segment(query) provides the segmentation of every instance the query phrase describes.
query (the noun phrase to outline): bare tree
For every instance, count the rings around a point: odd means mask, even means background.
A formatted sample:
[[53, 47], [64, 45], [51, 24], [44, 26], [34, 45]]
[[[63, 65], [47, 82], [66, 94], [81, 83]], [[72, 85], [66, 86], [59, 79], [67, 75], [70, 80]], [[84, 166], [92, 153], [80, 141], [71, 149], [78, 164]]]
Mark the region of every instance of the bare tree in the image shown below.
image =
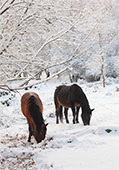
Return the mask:
[[[41, 73], [44, 72], [46, 73], [46, 79], [50, 75], [51, 77], [59, 72], [72, 65], [74, 61], [78, 63], [81, 58], [89, 59], [93, 60], [95, 55], [99, 56], [100, 50], [104, 47], [106, 43], [112, 40], [102, 29], [107, 29], [104, 24], [107, 23], [108, 25], [108, 16], [111, 21], [110, 9], [107, 1], [103, 4], [103, 2], [101, 1], [94, 4], [88, 0], [82, 1], [65, 1], [67, 0], [60, 1], [56, 0], [51, 2], [48, 0], [44, 1], [32, 0], [27, 1], [21, 0], [6, 0], [0, 4], [0, 59], [1, 57], [0, 66], [0, 80], [2, 84], [8, 84], [12, 81], [21, 80], [21, 86], [26, 86], [30, 80], [36, 79], [40, 79]], [[97, 45], [100, 44], [97, 38], [101, 32], [106, 38], [101, 41], [105, 41], [101, 45], [97, 51]], [[116, 30], [112, 36], [113, 38], [117, 37]], [[103, 79], [104, 77], [104, 64], [102, 68], [103, 70]], [[100, 30], [97, 29], [100, 24]], [[103, 58], [105, 56], [101, 55]], [[109, 29], [111, 29], [109, 25]]]

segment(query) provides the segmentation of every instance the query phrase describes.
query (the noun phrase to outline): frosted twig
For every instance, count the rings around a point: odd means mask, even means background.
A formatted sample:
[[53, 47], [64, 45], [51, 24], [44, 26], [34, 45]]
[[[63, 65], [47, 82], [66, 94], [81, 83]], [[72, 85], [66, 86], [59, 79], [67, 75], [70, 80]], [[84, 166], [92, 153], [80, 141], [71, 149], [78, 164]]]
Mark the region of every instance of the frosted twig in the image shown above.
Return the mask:
[[0, 8], [0, 10], [7, 4], [9, 0], [8, 0], [4, 2]]
[[[0, 12], [0, 15], [4, 14], [12, 5], [15, 1], [16, 0], [12, 0], [9, 4], [5, 9], [2, 9], [4, 10]], [[9, 0], [8, 0], [1, 6], [0, 10], [1, 9], [7, 4]]]

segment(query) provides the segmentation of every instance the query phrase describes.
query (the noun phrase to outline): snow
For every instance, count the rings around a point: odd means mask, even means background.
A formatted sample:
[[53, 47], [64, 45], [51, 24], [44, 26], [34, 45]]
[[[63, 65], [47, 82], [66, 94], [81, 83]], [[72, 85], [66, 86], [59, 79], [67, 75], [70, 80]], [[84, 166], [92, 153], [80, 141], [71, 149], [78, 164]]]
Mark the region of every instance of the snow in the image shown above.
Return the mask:
[[[53, 98], [54, 91], [57, 86], [63, 83], [67, 84], [68, 82], [55, 79], [45, 83], [39, 85], [35, 88], [29, 89], [29, 91], [34, 91], [39, 94], [44, 106], [44, 114], [43, 114], [45, 121], [49, 123], [47, 133], [45, 140], [38, 144], [33, 137], [31, 143], [27, 142], [28, 133], [28, 129], [26, 120], [22, 113], [21, 114], [20, 103], [21, 95], [27, 91], [23, 90], [19, 93], [12, 97], [9, 106], [4, 105], [0, 104], [0, 160], [1, 160], [0, 169], [11, 170], [17, 169], [42, 170], [108, 170], [118, 170], [119, 168], [118, 158], [119, 152], [119, 112], [118, 105], [119, 93], [117, 90], [118, 84], [118, 80], [110, 79], [106, 80], [106, 86], [104, 89], [102, 86], [102, 82], [88, 83], [84, 81], [79, 80], [78, 84], [81, 86], [88, 98], [91, 108], [95, 108], [91, 120], [90, 126], [84, 126], [80, 117], [80, 124], [72, 124], [72, 113], [69, 109], [69, 117], [70, 123], [66, 124], [64, 119], [64, 123], [56, 124], [55, 115], [55, 110]], [[0, 101], [3, 101], [10, 97], [10, 93], [9, 95], [3, 96], [0, 97]]]

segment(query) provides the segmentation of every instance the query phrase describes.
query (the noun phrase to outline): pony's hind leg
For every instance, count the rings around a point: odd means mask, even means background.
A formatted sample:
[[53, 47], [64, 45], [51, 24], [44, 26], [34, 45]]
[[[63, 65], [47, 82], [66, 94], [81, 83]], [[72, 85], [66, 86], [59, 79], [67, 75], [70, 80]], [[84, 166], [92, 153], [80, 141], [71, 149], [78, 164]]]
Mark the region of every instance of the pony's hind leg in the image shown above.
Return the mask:
[[68, 108], [64, 108], [64, 113], [66, 121], [66, 123], [69, 123], [68, 116]]
[[32, 131], [30, 125], [29, 126], [29, 133], [28, 142], [31, 142]]
[[59, 117], [60, 119], [60, 121], [63, 122], [63, 118], [62, 107], [60, 104], [58, 107], [57, 105], [56, 112], [56, 124], [60, 123], [59, 122]]
[[56, 124], [59, 124], [58, 111], [57, 109], [56, 112]]
[[59, 124], [59, 110], [60, 109], [56, 108], [56, 124]]

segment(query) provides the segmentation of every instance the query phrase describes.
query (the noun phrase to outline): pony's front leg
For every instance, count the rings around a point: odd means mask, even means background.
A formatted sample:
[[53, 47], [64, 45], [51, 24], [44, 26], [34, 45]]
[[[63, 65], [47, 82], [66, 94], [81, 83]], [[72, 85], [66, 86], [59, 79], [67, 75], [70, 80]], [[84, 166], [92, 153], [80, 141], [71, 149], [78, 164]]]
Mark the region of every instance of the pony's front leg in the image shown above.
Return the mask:
[[29, 133], [28, 142], [31, 142], [32, 131], [30, 125], [29, 126]]
[[76, 123], [79, 123], [78, 119], [79, 113], [79, 111], [80, 107], [76, 107]]
[[66, 121], [66, 123], [69, 123], [68, 116], [68, 108], [64, 108], [64, 113]]
[[73, 124], [77, 123], [75, 121], [75, 115], [76, 117], [75, 110], [75, 106], [72, 105], [71, 109], [73, 113]]

